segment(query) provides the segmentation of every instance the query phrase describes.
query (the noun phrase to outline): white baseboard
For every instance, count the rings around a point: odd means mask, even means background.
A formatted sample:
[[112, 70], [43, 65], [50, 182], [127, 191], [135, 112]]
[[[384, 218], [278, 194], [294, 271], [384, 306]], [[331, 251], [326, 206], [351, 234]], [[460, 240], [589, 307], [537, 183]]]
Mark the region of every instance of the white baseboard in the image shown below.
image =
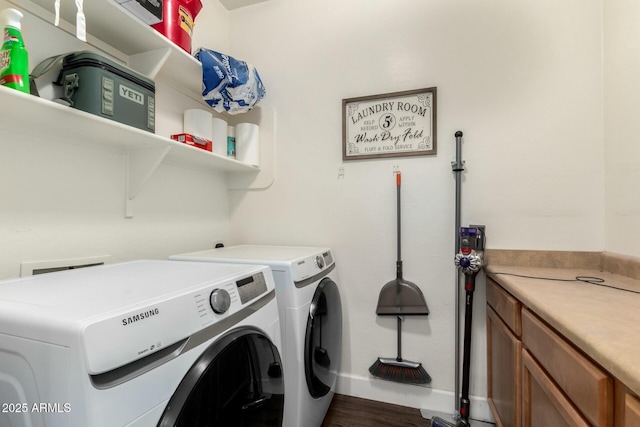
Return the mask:
[[[339, 374], [335, 392], [341, 394], [403, 406], [421, 409], [423, 414], [453, 414], [455, 407], [454, 392], [435, 389], [431, 387], [403, 384], [387, 381], [372, 377], [362, 377], [343, 374]], [[486, 397], [470, 396], [471, 415], [473, 419], [490, 422], [494, 422]]]

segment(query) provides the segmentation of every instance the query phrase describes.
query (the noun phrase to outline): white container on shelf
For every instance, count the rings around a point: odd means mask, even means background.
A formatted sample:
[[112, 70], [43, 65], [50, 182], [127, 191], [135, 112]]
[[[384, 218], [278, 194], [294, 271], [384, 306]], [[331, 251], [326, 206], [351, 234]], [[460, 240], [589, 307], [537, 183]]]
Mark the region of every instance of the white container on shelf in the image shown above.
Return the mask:
[[213, 137], [212, 139], [213, 143], [213, 152], [216, 154], [227, 157], [227, 133], [228, 125], [226, 121], [217, 117], [213, 117], [211, 121], [211, 125]]
[[259, 166], [259, 128], [257, 124], [249, 123], [240, 123], [235, 126], [236, 144], [236, 159], [244, 163], [254, 166]]
[[212, 141], [212, 128], [211, 124], [212, 118], [212, 114], [208, 111], [200, 109], [188, 109], [184, 111], [183, 118], [183, 132], [189, 134]]

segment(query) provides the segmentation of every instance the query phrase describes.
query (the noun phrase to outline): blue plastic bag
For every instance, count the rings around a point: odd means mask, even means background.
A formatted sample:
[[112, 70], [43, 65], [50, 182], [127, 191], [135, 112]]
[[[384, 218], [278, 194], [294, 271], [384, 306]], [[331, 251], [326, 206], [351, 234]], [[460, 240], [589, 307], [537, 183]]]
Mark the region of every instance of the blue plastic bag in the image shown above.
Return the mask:
[[202, 66], [203, 89], [202, 94], [204, 101], [218, 112], [226, 112], [232, 115], [249, 111], [265, 96], [266, 90], [255, 67], [243, 61], [238, 60], [230, 56], [205, 48], [199, 48], [194, 55], [201, 62]]

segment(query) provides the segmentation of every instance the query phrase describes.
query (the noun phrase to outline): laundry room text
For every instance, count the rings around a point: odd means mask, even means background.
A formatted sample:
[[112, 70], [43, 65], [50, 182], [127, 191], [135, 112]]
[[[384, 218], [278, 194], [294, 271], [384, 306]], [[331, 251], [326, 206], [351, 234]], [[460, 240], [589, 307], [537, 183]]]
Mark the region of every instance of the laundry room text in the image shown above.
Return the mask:
[[363, 158], [436, 154], [436, 129], [435, 124], [436, 110], [435, 88], [428, 89], [348, 99], [343, 100], [343, 160]]

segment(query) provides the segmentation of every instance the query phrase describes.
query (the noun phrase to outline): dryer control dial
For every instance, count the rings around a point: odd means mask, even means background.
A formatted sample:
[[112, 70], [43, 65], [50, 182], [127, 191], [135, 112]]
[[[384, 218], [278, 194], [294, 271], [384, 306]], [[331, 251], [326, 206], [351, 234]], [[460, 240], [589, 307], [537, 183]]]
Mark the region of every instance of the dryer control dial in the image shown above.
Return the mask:
[[214, 289], [210, 295], [209, 300], [211, 307], [216, 314], [222, 314], [226, 312], [229, 308], [231, 303], [231, 298], [229, 292], [223, 289]]
[[316, 256], [315, 261], [316, 266], [321, 269], [324, 268], [325, 264], [324, 259], [322, 256]]

